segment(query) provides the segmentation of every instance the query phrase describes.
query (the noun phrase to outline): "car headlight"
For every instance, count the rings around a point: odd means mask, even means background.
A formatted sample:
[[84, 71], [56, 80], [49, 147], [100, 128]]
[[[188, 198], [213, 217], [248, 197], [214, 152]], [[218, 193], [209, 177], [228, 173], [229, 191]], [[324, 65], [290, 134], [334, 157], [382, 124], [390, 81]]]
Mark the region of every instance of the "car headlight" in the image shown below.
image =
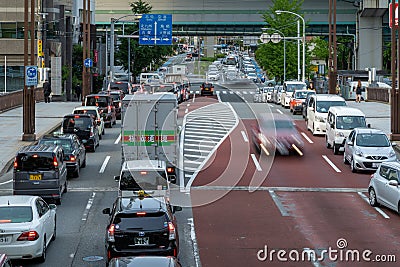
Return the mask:
[[358, 157], [363, 157], [363, 155], [362, 151], [361, 151], [358, 149], [355, 150], [355, 155], [360, 156]]
[[394, 150], [393, 150], [389, 153], [389, 157], [393, 157], [397, 155], [396, 154]]
[[319, 116], [315, 116], [315, 120], [319, 122], [325, 122], [325, 119], [323, 117]]
[[336, 136], [339, 137], [345, 137], [343, 132], [336, 132]]

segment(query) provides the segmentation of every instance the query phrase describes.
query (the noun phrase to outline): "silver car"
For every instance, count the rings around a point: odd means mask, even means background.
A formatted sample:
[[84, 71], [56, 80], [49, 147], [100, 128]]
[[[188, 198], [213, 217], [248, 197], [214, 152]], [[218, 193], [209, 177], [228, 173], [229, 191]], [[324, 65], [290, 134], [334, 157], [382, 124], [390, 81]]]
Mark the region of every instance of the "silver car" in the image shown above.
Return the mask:
[[392, 144], [385, 133], [381, 130], [369, 128], [355, 128], [350, 133], [345, 142], [344, 149], [344, 157], [343, 159], [345, 164], [350, 164], [352, 172], [356, 172], [359, 170], [376, 170], [383, 161], [396, 161], [396, 154], [393, 148], [394, 143]]
[[376, 206], [380, 204], [394, 210], [400, 214], [400, 194], [399, 179], [400, 163], [396, 161], [397, 162], [383, 162], [378, 169], [371, 177], [368, 189], [369, 193], [369, 201], [371, 206]]

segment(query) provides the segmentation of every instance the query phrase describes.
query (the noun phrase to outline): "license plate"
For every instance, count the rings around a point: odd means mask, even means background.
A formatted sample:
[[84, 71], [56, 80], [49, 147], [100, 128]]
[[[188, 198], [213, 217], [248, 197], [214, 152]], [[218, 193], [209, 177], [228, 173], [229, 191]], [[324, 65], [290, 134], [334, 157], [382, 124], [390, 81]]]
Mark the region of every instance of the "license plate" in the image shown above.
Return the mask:
[[149, 243], [149, 237], [138, 237], [134, 238], [135, 245], [148, 245]]
[[11, 241], [11, 237], [9, 236], [0, 236], [0, 244], [10, 243]]
[[30, 180], [36, 180], [34, 181], [41, 180], [42, 180], [42, 175], [40, 174], [30, 174]]

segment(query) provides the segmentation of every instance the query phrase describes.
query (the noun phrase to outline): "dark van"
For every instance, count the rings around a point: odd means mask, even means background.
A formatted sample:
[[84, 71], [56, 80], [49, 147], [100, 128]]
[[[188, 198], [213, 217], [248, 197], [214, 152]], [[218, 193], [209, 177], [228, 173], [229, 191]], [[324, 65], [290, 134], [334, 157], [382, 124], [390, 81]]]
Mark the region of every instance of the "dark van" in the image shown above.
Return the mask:
[[86, 149], [95, 152], [96, 147], [99, 145], [100, 134], [96, 123], [94, 119], [88, 114], [70, 114], [64, 116], [62, 124], [62, 132], [65, 134], [76, 134], [81, 142], [83, 143]]
[[63, 192], [67, 192], [67, 169], [63, 151], [61, 146], [34, 145], [30, 146], [25, 146], [18, 151], [14, 161], [13, 178], [13, 195], [36, 195], [41, 197], [55, 200], [56, 204], [61, 204], [61, 196]]
[[85, 98], [85, 106], [95, 106], [99, 107], [99, 111], [101, 111], [105, 125], [111, 128], [112, 126], [116, 124], [116, 114], [115, 107], [113, 103], [113, 99], [111, 96], [103, 94], [90, 94], [92, 95], [87, 95]]

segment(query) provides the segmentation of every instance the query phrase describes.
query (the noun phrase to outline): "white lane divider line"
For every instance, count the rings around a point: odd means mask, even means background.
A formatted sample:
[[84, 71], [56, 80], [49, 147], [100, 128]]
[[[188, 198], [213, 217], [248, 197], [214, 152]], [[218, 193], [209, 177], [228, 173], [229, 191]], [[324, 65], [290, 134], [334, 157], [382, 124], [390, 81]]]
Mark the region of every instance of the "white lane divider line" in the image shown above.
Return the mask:
[[342, 171], [330, 160], [329, 159], [326, 155], [322, 155], [322, 156], [327, 163], [337, 172], [339, 173]]
[[195, 102], [196, 94], [195, 92], [193, 95], [192, 103], [194, 103]]
[[104, 173], [106, 167], [109, 161], [111, 156], [106, 156], [106, 157], [99, 171], [99, 173]]
[[313, 141], [303, 132], [301, 132], [301, 135], [311, 144], [313, 144]]
[[227, 94], [227, 91], [223, 91], [223, 94]]
[[[384, 212], [383, 211], [383, 210], [378, 207], [374, 207], [375, 210], [382, 215], [385, 219], [389, 219], [390, 217]], [[367, 196], [365, 196], [362, 192], [358, 192], [358, 195], [369, 204], [369, 200]]]
[[243, 138], [245, 142], [248, 142], [249, 141], [245, 132], [245, 131], [242, 130], [241, 133]]
[[121, 134], [119, 134], [119, 135], [115, 141], [114, 143], [115, 145], [119, 143], [121, 139]]
[[251, 157], [254, 163], [256, 168], [258, 171], [262, 171], [262, 169], [257, 159], [256, 158], [255, 154], [251, 154]]
[[271, 104], [267, 104], [270, 106], [268, 107], [273, 107], [275, 106]]
[[276, 206], [277, 206], [282, 216], [290, 216], [286, 209], [283, 205], [279, 198], [273, 190], [269, 190], [269, 193]]
[[92, 192], [92, 194], [88, 201], [82, 217], [82, 221], [86, 221], [90, 210], [94, 200], [94, 198], [96, 194], [95, 192]]
[[14, 180], [11, 179], [10, 180], [0, 183], [0, 185], [4, 185], [5, 184], [10, 183]]
[[187, 106], [188, 108], [190, 105], [190, 103], [188, 103]]
[[220, 91], [216, 91], [216, 95], [217, 95], [218, 102], [222, 102], [220, 96]]
[[188, 113], [188, 108], [185, 109], [185, 114]]
[[196, 267], [199, 267], [200, 265], [200, 259], [198, 246], [196, 237], [194, 225], [194, 221], [193, 218], [188, 218], [188, 224], [190, 228], [190, 236], [192, 241], [193, 247], [193, 254], [195, 261]]
[[283, 112], [279, 109], [277, 109], [277, 112], [281, 114], [283, 114]]

